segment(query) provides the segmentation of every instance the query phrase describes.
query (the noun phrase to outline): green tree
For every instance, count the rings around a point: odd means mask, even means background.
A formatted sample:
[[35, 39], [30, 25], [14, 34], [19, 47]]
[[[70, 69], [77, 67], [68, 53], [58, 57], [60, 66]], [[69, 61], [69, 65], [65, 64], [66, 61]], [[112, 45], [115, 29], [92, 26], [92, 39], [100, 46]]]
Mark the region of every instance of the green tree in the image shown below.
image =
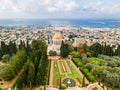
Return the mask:
[[82, 83], [82, 87], [85, 87], [85, 76], [83, 76]]
[[27, 55], [30, 55], [32, 51], [31, 48], [31, 47], [28, 40], [27, 39], [26, 46], [26, 51]]
[[56, 56], [57, 54], [57, 52], [55, 51], [50, 50], [49, 53], [50, 56]]
[[60, 81], [59, 88], [61, 90], [62, 88], [61, 79], [60, 77]]
[[80, 53], [76, 51], [72, 51], [71, 54], [72, 54], [74, 58], [80, 58]]
[[100, 66], [96, 66], [92, 68], [91, 72], [94, 76], [98, 78], [100, 74], [100, 72], [101, 74], [104, 69], [104, 67]]
[[62, 41], [62, 43], [60, 49], [60, 55], [63, 57], [67, 57], [69, 54], [70, 50], [69, 49], [69, 45], [67, 44]]
[[11, 40], [8, 45], [9, 53], [8, 54], [12, 56], [12, 54], [15, 54], [17, 50], [16, 43], [14, 41], [14, 44]]
[[28, 73], [27, 70], [28, 72], [28, 68], [29, 64], [27, 62], [24, 67], [24, 70], [23, 71], [20, 75], [16, 81], [14, 85], [15, 87], [17, 84], [17, 88], [20, 90], [26, 86], [27, 82], [26, 81]]
[[2, 42], [1, 40], [1, 47], [2, 55], [8, 54], [9, 52], [8, 47], [3, 40]]
[[[47, 55], [47, 46], [45, 42], [46, 41], [38, 40], [33, 40], [31, 44], [26, 44], [26, 47], [24, 43], [24, 42], [21, 41], [21, 43], [18, 50], [16, 54], [12, 56], [11, 60], [5, 68], [3, 68], [3, 70], [2, 77], [6, 80], [12, 80], [21, 70], [21, 73], [17, 80], [16, 79], [15, 85], [18, 85], [18, 87], [20, 90], [25, 87], [28, 89], [29, 88], [35, 87], [39, 85], [46, 85], [48, 72], [48, 63], [49, 63]], [[28, 51], [32, 51], [30, 52], [28, 54]]]
[[6, 80], [12, 80], [19, 72], [23, 67], [27, 60], [27, 58], [26, 54], [24, 50], [20, 51], [19, 51], [15, 54], [17, 55], [12, 56], [11, 60], [6, 67], [5, 67], [3, 72], [2, 73], [2, 77]]
[[10, 59], [11, 58], [9, 54], [4, 55], [2, 57], [2, 61], [4, 62], [8, 62]]
[[113, 81], [112, 86], [112, 90], [114, 90], [115, 85]]
[[113, 54], [113, 50], [111, 46], [109, 44], [106, 48], [107, 52], [106, 54], [109, 56], [113, 56], [114, 52]]
[[90, 63], [87, 63], [85, 66], [90, 72], [94, 66], [94, 64]]
[[94, 51], [94, 56], [97, 57], [99, 55], [97, 54], [102, 54], [103, 49], [102, 45], [98, 43], [94, 43], [94, 44], [90, 46], [90, 50]]
[[31, 62], [29, 62], [29, 66], [27, 79], [27, 85], [29, 86], [33, 86], [34, 82], [35, 72], [35, 68], [33, 63]]
[[25, 42], [21, 40], [20, 39], [19, 50], [25, 49]]
[[44, 90], [46, 90], [46, 86], [44, 86]]
[[0, 60], [2, 58], [3, 54], [2, 55], [2, 50], [0, 48]]
[[120, 55], [120, 44], [115, 51], [115, 55], [118, 56]]

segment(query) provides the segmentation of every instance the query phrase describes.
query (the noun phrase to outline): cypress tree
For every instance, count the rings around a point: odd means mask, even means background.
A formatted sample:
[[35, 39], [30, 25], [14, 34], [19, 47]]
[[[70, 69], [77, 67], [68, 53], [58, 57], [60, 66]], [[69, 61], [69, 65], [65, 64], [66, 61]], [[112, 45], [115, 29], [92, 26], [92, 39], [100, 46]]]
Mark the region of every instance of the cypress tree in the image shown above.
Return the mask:
[[106, 46], [107, 48], [106, 42], [104, 46], [103, 44], [103, 47], [102, 54], [106, 55], [107, 53]]
[[44, 86], [44, 90], [46, 90], [46, 86]]
[[97, 54], [102, 54], [103, 49], [102, 45], [98, 43], [94, 43], [94, 44], [90, 46], [90, 50], [94, 51], [94, 56], [97, 57], [99, 55]]
[[120, 54], [120, 44], [115, 51], [114, 55], [117, 56], [119, 56]]
[[85, 85], [85, 76], [83, 76], [82, 83], [82, 87], [86, 86]]
[[30, 81], [30, 90], [32, 90], [32, 83]]
[[68, 56], [70, 51], [69, 48], [68, 44], [67, 44], [62, 41], [62, 43], [60, 49], [60, 55], [63, 57], [67, 57]]
[[9, 52], [8, 47], [3, 40], [2, 42], [1, 40], [1, 47], [2, 55], [8, 54]]
[[[19, 47], [18, 51], [19, 50], [16, 54], [17, 55], [14, 55], [12, 59], [14, 59], [9, 63], [13, 63], [9, 66], [12, 67], [12, 64], [15, 68], [15, 69], [13, 68], [9, 70], [11, 72], [12, 71], [14, 72], [10, 73], [7, 71], [4, 73], [8, 72], [7, 73], [11, 74], [15, 73], [15, 75], [21, 70], [23, 69], [22, 73], [20, 75], [16, 81], [15, 84], [16, 86], [17, 84], [19, 89], [23, 89], [25, 85], [26, 86], [30, 88], [40, 85], [45, 85], [46, 83], [46, 78], [48, 71], [47, 73], [48, 65], [47, 49], [47, 45], [41, 40], [33, 40], [32, 44], [31, 45], [27, 44], [25, 47], [24, 42], [21, 41], [21, 45], [20, 43]], [[31, 51], [32, 52], [28, 53], [30, 55], [28, 55], [25, 53], [29, 51], [27, 48], [30, 47]], [[10, 47], [14, 48], [12, 47], [13, 43], [11, 42], [10, 42]], [[3, 46], [4, 48], [4, 44], [3, 42]], [[9, 74], [5, 74], [3, 75], [7, 75]], [[10, 80], [12, 79], [10, 76]], [[12, 52], [11, 55], [13, 52], [12, 50]], [[6, 70], [8, 70], [7, 68]]]
[[108, 88], [107, 86], [107, 90], [110, 90]]
[[109, 56], [113, 56], [113, 50], [111, 46], [109, 44], [106, 49], [108, 57]]
[[112, 84], [112, 90], [114, 90], [114, 81]]
[[0, 48], [0, 59], [1, 59], [3, 55], [2, 56], [2, 52]]
[[28, 70], [27, 83], [28, 86], [33, 86], [35, 74], [35, 68], [33, 63], [32, 62], [28, 62], [29, 64]]
[[61, 78], [60, 79], [59, 89], [61, 90], [62, 89], [61, 84], [62, 86], [61, 82]]

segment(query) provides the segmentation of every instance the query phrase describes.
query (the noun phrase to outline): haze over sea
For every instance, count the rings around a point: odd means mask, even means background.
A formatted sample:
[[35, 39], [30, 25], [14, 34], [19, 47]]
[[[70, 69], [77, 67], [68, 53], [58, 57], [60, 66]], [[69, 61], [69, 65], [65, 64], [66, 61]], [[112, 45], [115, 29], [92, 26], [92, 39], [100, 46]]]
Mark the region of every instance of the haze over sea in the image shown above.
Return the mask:
[[84, 27], [99, 28], [109, 28], [120, 27], [120, 20], [115, 20], [113, 19], [109, 20], [111, 19], [107, 20], [104, 19], [100, 20], [89, 20], [75, 19], [0, 19], [0, 26], [13, 26], [28, 25], [57, 25], [61, 26], [59, 25], [68, 26], [80, 27]]

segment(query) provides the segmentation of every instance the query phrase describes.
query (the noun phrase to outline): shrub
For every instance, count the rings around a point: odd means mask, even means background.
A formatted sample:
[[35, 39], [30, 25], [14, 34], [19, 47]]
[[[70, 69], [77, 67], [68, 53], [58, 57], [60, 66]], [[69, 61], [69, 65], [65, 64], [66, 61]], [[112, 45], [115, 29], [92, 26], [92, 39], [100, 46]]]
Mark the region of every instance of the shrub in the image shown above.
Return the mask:
[[98, 64], [99, 66], [102, 62], [103, 61], [99, 58], [92, 57], [88, 59], [88, 61], [89, 63], [94, 62]]
[[95, 65], [91, 63], [87, 63], [85, 66], [90, 72]]
[[76, 51], [72, 51], [71, 54], [76, 58], [80, 58], [80, 53]]
[[55, 51], [50, 50], [49, 53], [50, 56], [56, 56], [57, 54], [57, 52]]
[[94, 82], [95, 80], [94, 76], [92, 75], [89, 76], [89, 81]]
[[88, 69], [84, 68], [83, 70], [82, 68], [82, 71], [86, 77], [90, 82], [94, 82], [95, 81], [95, 77], [90, 73]]
[[76, 86], [79, 87], [81, 86], [80, 83], [76, 83]]
[[82, 67], [83, 65], [81, 61], [80, 60], [77, 64], [78, 67]]
[[4, 62], [8, 62], [10, 59], [11, 58], [9, 54], [4, 55], [2, 57], [2, 61]]
[[4, 68], [3, 72], [1, 72], [2, 79], [3, 77], [5, 81], [6, 80], [9, 81], [7, 80], [12, 80], [12, 78], [14, 78], [17, 73], [14, 67], [15, 66], [9, 65], [8, 65]]
[[76, 64], [81, 60], [79, 58], [75, 58], [73, 59]]
[[61, 89], [66, 89], [67, 88], [65, 84], [62, 84], [61, 87]]
[[89, 72], [90, 71], [86, 68], [84, 69], [83, 70], [84, 75], [85, 74]]

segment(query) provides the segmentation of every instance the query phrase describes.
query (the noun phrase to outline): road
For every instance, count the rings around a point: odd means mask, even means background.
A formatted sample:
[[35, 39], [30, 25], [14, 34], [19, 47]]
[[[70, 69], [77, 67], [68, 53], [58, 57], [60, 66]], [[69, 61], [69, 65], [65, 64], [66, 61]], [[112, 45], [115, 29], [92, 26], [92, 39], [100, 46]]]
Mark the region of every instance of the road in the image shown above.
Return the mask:
[[48, 32], [48, 45], [52, 45], [53, 41], [52, 42], [52, 37], [51, 32]]

